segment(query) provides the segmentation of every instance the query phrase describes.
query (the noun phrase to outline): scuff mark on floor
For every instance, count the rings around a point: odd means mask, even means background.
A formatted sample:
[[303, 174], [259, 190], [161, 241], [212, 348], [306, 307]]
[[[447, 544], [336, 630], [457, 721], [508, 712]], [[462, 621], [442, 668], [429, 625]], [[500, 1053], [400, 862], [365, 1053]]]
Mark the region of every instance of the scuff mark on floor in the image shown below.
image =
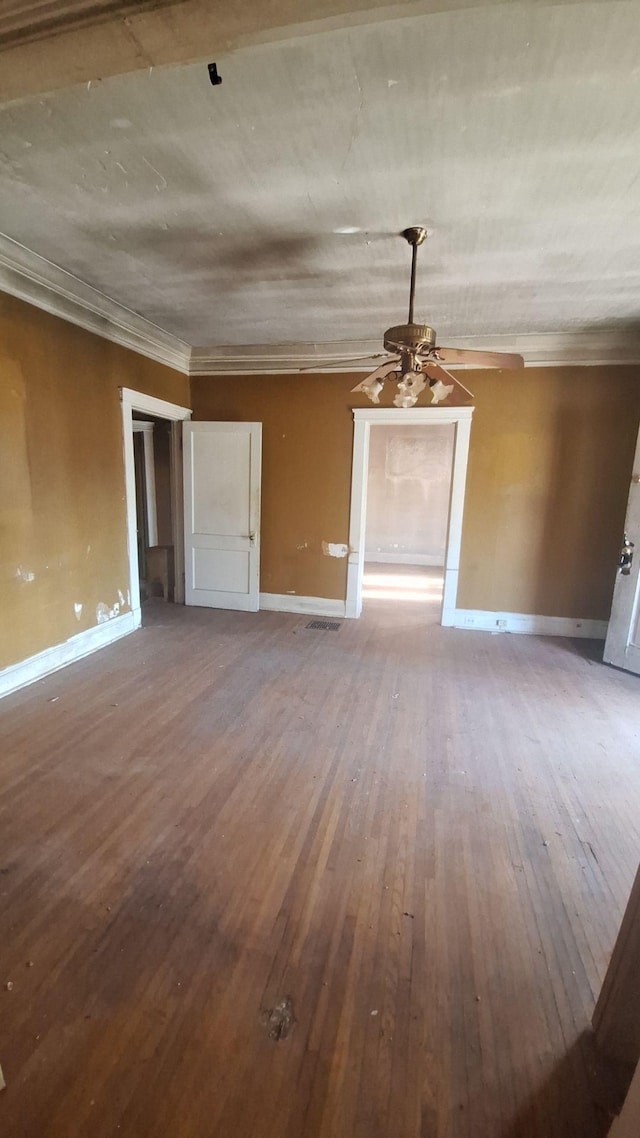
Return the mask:
[[276, 1042], [283, 1040], [289, 1035], [296, 1022], [294, 1013], [292, 997], [288, 996], [282, 999], [271, 1009], [262, 1014], [267, 1027], [269, 1038]]

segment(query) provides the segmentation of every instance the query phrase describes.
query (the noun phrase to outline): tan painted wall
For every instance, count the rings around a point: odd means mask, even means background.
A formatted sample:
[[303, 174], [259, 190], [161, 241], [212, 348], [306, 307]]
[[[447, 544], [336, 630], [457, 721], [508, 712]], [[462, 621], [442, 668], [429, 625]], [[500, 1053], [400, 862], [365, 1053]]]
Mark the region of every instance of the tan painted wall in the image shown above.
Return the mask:
[[[466, 379], [477, 398], [472, 430], [459, 597], [459, 607], [598, 619], [608, 618], [640, 409], [640, 368], [598, 368], [528, 369], [523, 373], [467, 372]], [[191, 380], [194, 418], [263, 421], [263, 494], [261, 591], [343, 599], [346, 587], [346, 562], [323, 556], [320, 542], [347, 542], [353, 429], [351, 407], [371, 405], [350, 392], [353, 375], [203, 378]]]
[[617, 553], [621, 539], [640, 412], [640, 368], [566, 368], [526, 370], [523, 376], [512, 373], [466, 373], [477, 398], [472, 429], [461, 559], [459, 607], [583, 618], [609, 619]]
[[[15, 663], [97, 624], [95, 607], [102, 601], [111, 608], [128, 589], [123, 457], [119, 386], [125, 386], [188, 406], [190, 400], [188, 378], [5, 295], [0, 298], [0, 667]], [[80, 620], [74, 614], [74, 603], [83, 604]]]

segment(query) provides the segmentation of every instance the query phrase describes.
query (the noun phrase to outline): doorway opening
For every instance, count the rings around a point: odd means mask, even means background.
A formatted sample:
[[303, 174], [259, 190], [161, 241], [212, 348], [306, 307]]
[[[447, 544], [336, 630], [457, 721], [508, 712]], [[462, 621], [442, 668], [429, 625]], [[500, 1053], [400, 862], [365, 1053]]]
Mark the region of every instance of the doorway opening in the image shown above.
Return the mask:
[[138, 565], [141, 604], [159, 596], [166, 602], [175, 602], [175, 564], [173, 504], [171, 490], [172, 476], [171, 435], [172, 425], [169, 420], [149, 416], [134, 410], [132, 419], [135, 478]]
[[346, 616], [359, 617], [363, 606], [378, 602], [420, 603], [431, 610], [434, 623], [452, 624], [456, 606], [461, 532], [472, 408], [437, 408], [354, 410], [354, 442]]
[[129, 587], [135, 626], [140, 626], [142, 617], [142, 601], [154, 596], [184, 604], [184, 536], [181, 447], [182, 422], [191, 418], [191, 410], [132, 390], [121, 388], [129, 564]]
[[365, 546], [362, 597], [364, 606], [381, 601], [427, 605], [434, 622], [439, 621], [442, 602], [455, 429], [453, 423], [397, 425], [379, 425], [372, 422], [370, 431], [365, 528]]

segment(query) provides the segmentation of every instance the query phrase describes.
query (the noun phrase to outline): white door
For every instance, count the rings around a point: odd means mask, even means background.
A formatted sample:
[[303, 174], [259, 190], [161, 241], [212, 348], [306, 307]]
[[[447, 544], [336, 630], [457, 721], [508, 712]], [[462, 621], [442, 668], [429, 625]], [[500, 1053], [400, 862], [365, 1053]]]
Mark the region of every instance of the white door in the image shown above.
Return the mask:
[[183, 426], [185, 545], [185, 604], [256, 612], [259, 608], [259, 544], [261, 468], [261, 423], [186, 422]]
[[633, 554], [629, 572], [618, 571], [614, 592], [612, 608], [604, 652], [604, 661], [640, 675], [640, 433], [635, 455], [625, 525], [625, 532], [628, 543], [634, 543], [627, 552]]

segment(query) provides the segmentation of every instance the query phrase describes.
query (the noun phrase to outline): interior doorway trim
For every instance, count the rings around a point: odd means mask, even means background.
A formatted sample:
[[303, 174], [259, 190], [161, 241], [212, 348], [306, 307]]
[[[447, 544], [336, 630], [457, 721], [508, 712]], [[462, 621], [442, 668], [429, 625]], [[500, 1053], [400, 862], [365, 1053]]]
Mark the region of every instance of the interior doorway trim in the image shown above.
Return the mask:
[[353, 409], [354, 431], [346, 604], [346, 617], [358, 618], [362, 609], [362, 583], [364, 567], [367, 484], [370, 432], [371, 425], [415, 426], [416, 424], [437, 425], [453, 424], [455, 429], [448, 525], [445, 557], [443, 598], [441, 624], [448, 625], [454, 624], [457, 602], [458, 580], [464, 501], [470, 434], [473, 407], [430, 407], [405, 409]]
[[133, 411], [140, 412], [171, 421], [173, 425], [171, 435], [171, 496], [173, 539], [175, 562], [175, 598], [178, 603], [184, 602], [184, 561], [183, 516], [180, 423], [191, 418], [192, 413], [190, 409], [126, 388], [120, 388], [121, 397], [125, 478], [130, 605], [134, 619], [134, 626], [139, 627], [141, 623], [141, 608], [137, 540], [137, 525], [135, 480]]

